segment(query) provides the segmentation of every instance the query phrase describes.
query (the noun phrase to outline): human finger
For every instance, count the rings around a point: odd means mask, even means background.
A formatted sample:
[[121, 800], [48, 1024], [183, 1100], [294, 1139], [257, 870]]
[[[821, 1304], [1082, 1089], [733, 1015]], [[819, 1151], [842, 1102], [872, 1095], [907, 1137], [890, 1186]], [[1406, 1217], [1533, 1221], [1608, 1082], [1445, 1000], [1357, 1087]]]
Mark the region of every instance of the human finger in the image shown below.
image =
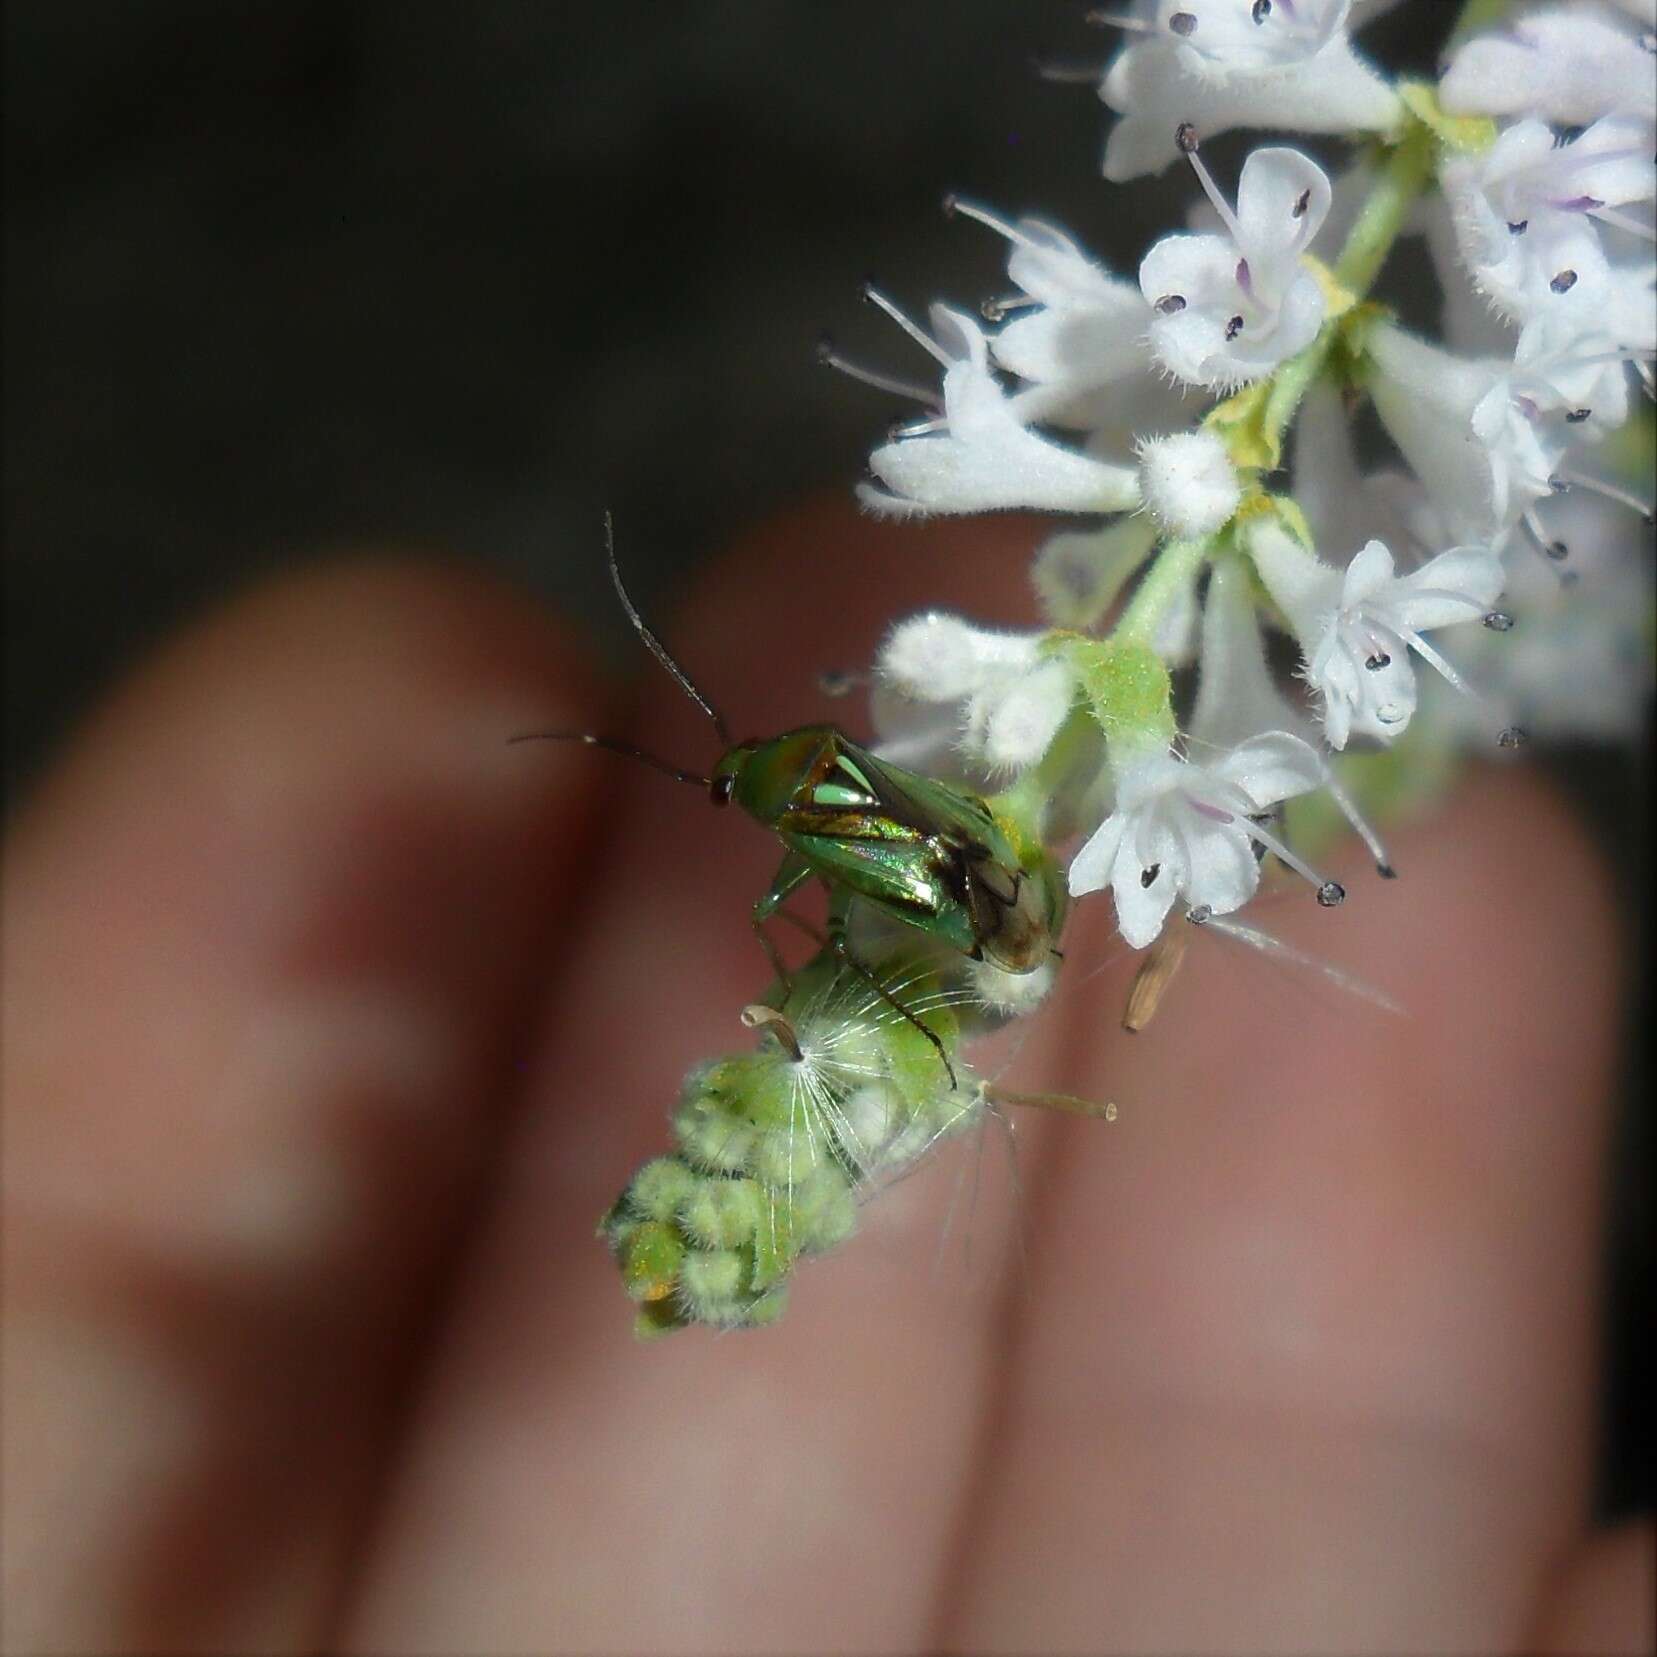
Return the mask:
[[381, 560], [321, 570], [257, 593], [191, 629], [132, 679], [91, 722], [15, 823], [5, 869], [5, 1593], [9, 1642], [18, 1650], [313, 1648], [326, 1624], [365, 1503], [389, 1453], [412, 1363], [518, 1084], [519, 1036], [539, 996], [603, 781], [582, 753], [551, 749], [527, 766], [504, 737], [546, 718], [586, 725], [600, 699], [568, 636], [512, 594], [459, 572]]

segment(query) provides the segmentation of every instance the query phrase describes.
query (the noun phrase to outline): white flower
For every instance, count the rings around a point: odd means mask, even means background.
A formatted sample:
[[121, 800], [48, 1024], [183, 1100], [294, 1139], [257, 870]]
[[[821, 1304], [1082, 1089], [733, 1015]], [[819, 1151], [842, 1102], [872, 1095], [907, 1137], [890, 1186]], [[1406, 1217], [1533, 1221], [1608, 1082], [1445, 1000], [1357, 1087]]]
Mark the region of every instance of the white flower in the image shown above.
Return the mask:
[[1134, 469], [1109, 463], [1044, 440], [1027, 428], [1016, 400], [1004, 394], [990, 369], [984, 332], [971, 318], [942, 306], [932, 308], [935, 343], [877, 296], [872, 296], [944, 365], [942, 418], [923, 422], [872, 453], [869, 466], [884, 488], [860, 485], [858, 498], [878, 512], [907, 515], [929, 512], [959, 513], [1024, 506], [1076, 512], [1110, 512], [1133, 509], [1140, 502]]
[[1215, 914], [1230, 913], [1247, 902], [1259, 885], [1256, 845], [1272, 851], [1314, 882], [1324, 905], [1338, 904], [1345, 895], [1339, 885], [1322, 880], [1259, 822], [1279, 801], [1317, 789], [1323, 778], [1323, 762], [1308, 743], [1282, 731], [1251, 738], [1212, 764], [1197, 764], [1169, 752], [1142, 749], [1115, 763], [1116, 808], [1076, 855], [1069, 872], [1070, 891], [1077, 896], [1111, 885], [1122, 935], [1135, 948], [1152, 943], [1177, 897]]
[[1630, 113], [1650, 123], [1657, 119], [1657, 83], [1650, 39], [1613, 12], [1595, 5], [1560, 6], [1516, 19], [1498, 31], [1474, 37], [1458, 50], [1440, 84], [1440, 100], [1450, 113], [1534, 117], [1560, 125], [1586, 125], [1607, 114]]
[[1209, 138], [1237, 127], [1321, 133], [1387, 130], [1400, 120], [1400, 103], [1389, 85], [1355, 55], [1347, 38], [1348, 0], [1157, 0], [1124, 21], [1140, 34], [1112, 61], [1101, 88], [1102, 100], [1121, 115], [1107, 142], [1103, 170], [1107, 179], [1118, 182], [1163, 168], [1178, 155], [1174, 128], [1185, 121]]
[[901, 622], [884, 643], [877, 660], [882, 684], [898, 694], [913, 712], [887, 701], [882, 707], [881, 753], [909, 766], [939, 767], [952, 749], [986, 772], [1003, 775], [1021, 770], [1044, 755], [1073, 703], [1076, 687], [1074, 673], [1061, 659], [1043, 654], [1043, 633], [1022, 634], [978, 628], [958, 617], [933, 611]]
[[1325, 305], [1321, 287], [1299, 260], [1328, 213], [1332, 190], [1325, 174], [1310, 159], [1289, 148], [1268, 148], [1253, 152], [1242, 167], [1235, 214], [1224, 201], [1193, 154], [1199, 175], [1227, 226], [1229, 235], [1176, 234], [1163, 238], [1150, 249], [1140, 267], [1140, 289], [1156, 314], [1149, 331], [1152, 352], [1160, 363], [1182, 381], [1225, 390], [1256, 380], [1311, 343], [1323, 321]]
[[1145, 440], [1140, 446], [1141, 487], [1148, 510], [1169, 533], [1182, 540], [1211, 536], [1232, 518], [1242, 498], [1241, 486], [1222, 439], [1212, 431], [1200, 430]]
[[1518, 363], [1462, 359], [1388, 325], [1375, 327], [1368, 339], [1368, 355], [1375, 369], [1368, 387], [1382, 422], [1456, 536], [1468, 540], [1494, 539], [1511, 527], [1531, 503], [1549, 493], [1550, 479], [1571, 439], [1562, 404], [1550, 397], [1539, 403], [1516, 379]]
[[[1614, 337], [1589, 321], [1576, 315], [1542, 315], [1524, 326], [1510, 370], [1491, 389], [1472, 414], [1474, 430], [1486, 441], [1495, 441], [1500, 431], [1528, 429], [1537, 445], [1533, 468], [1551, 453], [1555, 460], [1540, 481], [1551, 489], [1551, 475], [1558, 458], [1573, 443], [1594, 442], [1621, 426], [1628, 417], [1627, 352]], [[1523, 481], [1528, 490], [1536, 476], [1534, 469]]]
[[1325, 565], [1277, 523], [1263, 523], [1250, 538], [1249, 549], [1265, 583], [1291, 623], [1305, 656], [1305, 676], [1321, 700], [1325, 735], [1333, 748], [1344, 748], [1354, 733], [1390, 742], [1405, 730], [1417, 706], [1412, 650], [1459, 688], [1460, 676], [1422, 636], [1425, 631], [1487, 617], [1503, 588], [1505, 577], [1499, 557], [1486, 546], [1453, 547], [1407, 575], [1395, 576], [1393, 556], [1383, 543], [1372, 540], [1357, 553], [1344, 572]]
[[[1267, 732], [1283, 732], [1305, 741], [1309, 728], [1300, 711], [1291, 708], [1278, 690], [1267, 659], [1247, 568], [1237, 557], [1223, 557], [1214, 566], [1204, 607], [1198, 692], [1189, 727], [1188, 742], [1200, 751], [1226, 751]], [[1319, 753], [1320, 784], [1364, 842], [1384, 878], [1392, 878], [1395, 872], [1379, 838]]]
[[955, 200], [951, 208], [986, 225], [1009, 240], [1008, 276], [1030, 303], [1003, 301], [995, 309], [1015, 313], [988, 342], [996, 365], [1045, 391], [1039, 402], [1026, 390], [1018, 401], [1022, 418], [1060, 419], [1068, 406], [1149, 366], [1144, 334], [1151, 315], [1135, 283], [1111, 275], [1061, 230], [1038, 219], [1026, 218], [1010, 223], [973, 204]]
[[[1526, 119], [1507, 129], [1483, 155], [1453, 160], [1445, 167], [1442, 182], [1454, 212], [1458, 242], [1479, 287], [1505, 314], [1520, 322], [1563, 306], [1598, 312], [1606, 305], [1608, 285], [1649, 283], [1649, 255], [1624, 271], [1606, 257], [1595, 220], [1647, 237], [1650, 229], [1621, 209], [1650, 201], [1657, 192], [1657, 169], [1652, 166], [1650, 123], [1626, 115], [1602, 117], [1573, 140], [1561, 144], [1543, 121]], [[1652, 331], [1650, 297], [1637, 309], [1640, 333]]]

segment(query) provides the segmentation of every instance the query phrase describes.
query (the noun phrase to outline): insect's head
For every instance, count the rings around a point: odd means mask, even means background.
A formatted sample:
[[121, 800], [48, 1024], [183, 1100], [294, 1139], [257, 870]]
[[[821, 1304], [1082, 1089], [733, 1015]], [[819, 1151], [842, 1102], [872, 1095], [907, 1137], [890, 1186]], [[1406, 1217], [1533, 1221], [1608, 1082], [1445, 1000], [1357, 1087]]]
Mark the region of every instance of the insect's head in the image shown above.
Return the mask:
[[749, 743], [735, 746], [726, 751], [715, 766], [709, 781], [710, 800], [717, 808], [729, 804], [737, 787], [739, 778], [755, 751], [755, 744]]

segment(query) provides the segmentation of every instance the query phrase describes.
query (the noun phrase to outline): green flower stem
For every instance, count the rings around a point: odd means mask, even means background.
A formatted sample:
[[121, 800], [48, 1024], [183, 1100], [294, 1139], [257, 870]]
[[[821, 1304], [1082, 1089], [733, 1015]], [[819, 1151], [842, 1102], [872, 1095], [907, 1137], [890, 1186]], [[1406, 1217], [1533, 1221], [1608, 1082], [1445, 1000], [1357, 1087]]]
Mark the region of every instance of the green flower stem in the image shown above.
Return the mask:
[[[1402, 140], [1389, 153], [1374, 186], [1332, 268], [1333, 280], [1360, 302], [1373, 285], [1404, 226], [1413, 205], [1432, 178], [1435, 153], [1433, 133], [1421, 123], [1412, 121]], [[1266, 387], [1259, 426], [1273, 453], [1281, 453], [1282, 442], [1305, 395], [1324, 370], [1344, 322], [1344, 316], [1328, 320], [1313, 343], [1278, 369]]]
[[1334, 278], [1360, 300], [1366, 295], [1376, 279], [1415, 202], [1432, 177], [1434, 158], [1434, 138], [1426, 126], [1412, 121], [1401, 142], [1391, 151], [1334, 265]]
[[1160, 551], [1141, 580], [1110, 636], [1112, 643], [1150, 647], [1158, 625], [1167, 607], [1213, 550], [1214, 542], [1206, 538], [1169, 542]]

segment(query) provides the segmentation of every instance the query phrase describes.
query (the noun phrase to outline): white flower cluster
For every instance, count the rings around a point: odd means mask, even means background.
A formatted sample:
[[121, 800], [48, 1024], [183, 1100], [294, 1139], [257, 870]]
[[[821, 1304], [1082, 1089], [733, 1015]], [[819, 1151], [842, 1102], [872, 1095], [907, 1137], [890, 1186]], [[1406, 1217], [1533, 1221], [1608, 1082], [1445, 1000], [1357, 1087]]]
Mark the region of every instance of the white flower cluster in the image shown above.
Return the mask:
[[[1520, 733], [1624, 735], [1639, 723], [1650, 691], [1651, 594], [1639, 434], [1649, 437], [1657, 284], [1657, 0], [1564, 0], [1473, 9], [1485, 32], [1455, 35], [1438, 85], [1394, 83], [1355, 49], [1350, 33], [1388, 0], [1131, 0], [1107, 20], [1124, 32], [1099, 92], [1118, 117], [1105, 148], [1105, 178], [1121, 182], [1180, 163], [1200, 193], [1200, 229], [1167, 233], [1143, 254], [1135, 280], [1112, 272], [1055, 225], [955, 201], [949, 206], [1006, 239], [1011, 291], [972, 314], [937, 305], [924, 331], [882, 294], [869, 295], [942, 369], [941, 397], [874, 451], [860, 497], [874, 512], [913, 515], [1023, 508], [1084, 516], [1039, 553], [1033, 578], [1053, 629], [1017, 634], [934, 612], [898, 624], [878, 661], [876, 716], [887, 756], [910, 768], [968, 775], [1084, 837], [1069, 867], [1072, 894], [1112, 889], [1121, 934], [1136, 947], [1152, 942], [1178, 902], [1201, 915], [1234, 912], [1255, 894], [1266, 854], [1307, 876], [1326, 906], [1345, 895], [1294, 853], [1280, 819], [1285, 800], [1327, 790], [1392, 873], [1336, 775], [1339, 752], [1393, 744], [1420, 719], [1440, 742]], [[1207, 168], [1200, 145], [1232, 128], [1343, 136], [1367, 141], [1371, 155], [1337, 184], [1301, 149], [1270, 144], [1246, 154], [1230, 195]], [[1440, 340], [1396, 323], [1376, 281], [1397, 238], [1424, 233], [1446, 319]], [[1350, 415], [1367, 398], [1397, 455], [1367, 475], [1356, 460]], [[1273, 632], [1300, 658], [1281, 683], [1269, 665]], [[1418, 662], [1458, 695], [1422, 695]], [[1452, 23], [1458, 7], [1418, 7]], [[887, 390], [902, 382], [852, 369]]]

